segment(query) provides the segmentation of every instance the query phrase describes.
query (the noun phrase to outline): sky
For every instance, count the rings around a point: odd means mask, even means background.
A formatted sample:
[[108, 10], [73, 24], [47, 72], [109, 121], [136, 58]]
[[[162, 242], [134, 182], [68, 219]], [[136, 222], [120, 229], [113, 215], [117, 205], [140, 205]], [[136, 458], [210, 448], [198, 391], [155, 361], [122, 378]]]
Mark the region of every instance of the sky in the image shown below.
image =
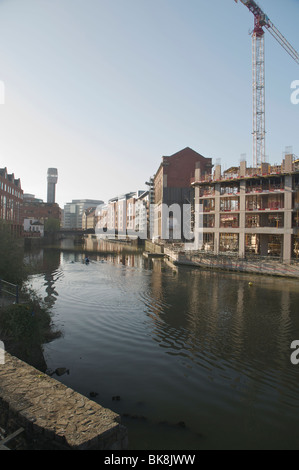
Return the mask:
[[[253, 16], [245, 6], [232, 0], [0, 0], [0, 82], [4, 91], [4, 99], [0, 106], [0, 167], [20, 178], [23, 190], [47, 201], [47, 168], [58, 168], [56, 199], [61, 208], [73, 199], [96, 199], [106, 201], [120, 194], [146, 188], [145, 182], [157, 171], [163, 156], [169, 156], [188, 146], [202, 155], [221, 163], [223, 169], [238, 165], [241, 158], [247, 157], [248, 166], [252, 166], [252, 49], [250, 33], [253, 29]], [[299, 78], [299, 66], [267, 31], [265, 35], [266, 73], [266, 155], [270, 163], [280, 163], [288, 146], [299, 156], [299, 106], [291, 102], [291, 83]], [[299, 50], [299, 0], [258, 0], [259, 5], [295, 49]]]

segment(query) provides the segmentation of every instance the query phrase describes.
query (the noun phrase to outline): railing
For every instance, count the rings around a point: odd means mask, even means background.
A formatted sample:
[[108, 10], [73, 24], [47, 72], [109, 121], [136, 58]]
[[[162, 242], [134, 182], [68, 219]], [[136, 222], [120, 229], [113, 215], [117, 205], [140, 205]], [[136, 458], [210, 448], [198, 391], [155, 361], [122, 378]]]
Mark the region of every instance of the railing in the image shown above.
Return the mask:
[[246, 207], [246, 211], [275, 211], [282, 210], [284, 209], [284, 205], [283, 203], [275, 202], [271, 202], [273, 203], [269, 203], [267, 207], [262, 207], [256, 204], [248, 204]]
[[240, 211], [240, 207], [239, 205], [236, 205], [232, 206], [221, 206], [220, 208], [220, 212], [236, 212]]
[[0, 279], [0, 297], [3, 301], [5, 296], [7, 296], [9, 300], [14, 300], [18, 305], [19, 301], [19, 286], [15, 284], [10, 283], [4, 280]]
[[[233, 173], [222, 173], [216, 180], [215, 174], [205, 175], [198, 179], [194, 177], [191, 178], [191, 184], [209, 183], [222, 182], [226, 182], [230, 180], [241, 180], [245, 178], [252, 178], [272, 176], [283, 175], [287, 173], [284, 168], [280, 165], [274, 165], [270, 167], [268, 173], [263, 173], [262, 168], [246, 168], [246, 172], [244, 176], [241, 177], [240, 170]], [[299, 168], [299, 161], [298, 159], [295, 161], [293, 161], [292, 166], [291, 173], [298, 172]], [[283, 188], [277, 188], [276, 191], [283, 190]]]
[[20, 427], [18, 430], [11, 434], [1, 440], [0, 441], [0, 450], [11, 450], [10, 448], [6, 446], [10, 441], [14, 439], [20, 434], [24, 432], [24, 428]]
[[211, 189], [209, 189], [201, 190], [200, 195], [200, 197], [209, 196], [214, 196], [215, 194], [215, 189], [213, 188]]

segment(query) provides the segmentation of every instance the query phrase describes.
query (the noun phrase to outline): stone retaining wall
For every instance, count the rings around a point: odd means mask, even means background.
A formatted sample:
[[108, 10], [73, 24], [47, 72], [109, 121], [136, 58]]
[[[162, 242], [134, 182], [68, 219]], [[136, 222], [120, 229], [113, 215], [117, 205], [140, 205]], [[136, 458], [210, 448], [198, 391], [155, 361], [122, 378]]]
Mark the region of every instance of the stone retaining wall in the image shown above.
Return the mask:
[[159, 245], [151, 242], [152, 241], [146, 240], [145, 241], [145, 251], [147, 251], [152, 253], [163, 254], [164, 252], [164, 247], [163, 245]]
[[195, 254], [182, 252], [166, 249], [164, 254], [176, 265], [186, 265], [211, 269], [215, 269], [233, 271], [239, 272], [260, 274], [274, 276], [294, 278], [299, 278], [299, 263], [288, 264], [278, 261], [259, 258], [249, 260], [241, 259], [237, 257], [227, 256], [216, 256], [204, 254]]
[[127, 430], [121, 423], [120, 416], [108, 409], [102, 407], [98, 404], [67, 387], [61, 383], [5, 352], [5, 363], [0, 365], [0, 425], [8, 432], [13, 432], [20, 427], [24, 428], [24, 436], [29, 448], [38, 449], [94, 450], [119, 450], [126, 449], [128, 444]]

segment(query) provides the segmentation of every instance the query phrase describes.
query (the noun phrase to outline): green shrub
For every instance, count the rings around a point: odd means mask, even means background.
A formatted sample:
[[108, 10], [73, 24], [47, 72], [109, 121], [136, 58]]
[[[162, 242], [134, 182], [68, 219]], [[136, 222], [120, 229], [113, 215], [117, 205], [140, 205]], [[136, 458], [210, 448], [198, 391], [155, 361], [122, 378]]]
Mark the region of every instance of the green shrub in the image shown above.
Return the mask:
[[42, 345], [51, 341], [59, 337], [61, 333], [53, 330], [51, 315], [47, 307], [40, 303], [37, 298], [32, 298], [32, 292], [26, 304], [13, 304], [0, 309], [0, 339], [4, 342], [6, 350], [11, 354], [31, 364], [36, 366], [36, 361], [39, 361], [42, 354]]
[[21, 284], [25, 277], [26, 276], [24, 263], [23, 260], [23, 240], [16, 238], [11, 235], [10, 227], [2, 222], [0, 222], [0, 278], [12, 283]]

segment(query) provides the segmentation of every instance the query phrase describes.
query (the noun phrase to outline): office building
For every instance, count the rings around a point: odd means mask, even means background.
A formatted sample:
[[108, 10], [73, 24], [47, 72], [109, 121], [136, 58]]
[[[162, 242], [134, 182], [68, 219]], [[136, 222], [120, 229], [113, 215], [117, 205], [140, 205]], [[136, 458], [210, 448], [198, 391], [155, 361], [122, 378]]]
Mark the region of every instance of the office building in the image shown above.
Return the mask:
[[68, 203], [64, 206], [64, 221], [63, 223], [64, 229], [82, 230], [82, 219], [84, 211], [92, 207], [95, 208], [104, 203], [101, 200], [83, 199], [80, 200], [72, 200], [72, 202]]

